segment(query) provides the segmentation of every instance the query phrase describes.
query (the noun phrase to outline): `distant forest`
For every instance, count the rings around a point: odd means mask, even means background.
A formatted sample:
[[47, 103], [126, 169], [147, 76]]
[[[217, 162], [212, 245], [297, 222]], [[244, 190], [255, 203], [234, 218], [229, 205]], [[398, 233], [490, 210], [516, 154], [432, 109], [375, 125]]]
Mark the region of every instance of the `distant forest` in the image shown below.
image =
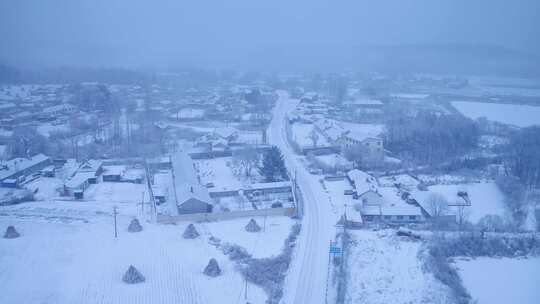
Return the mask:
[[29, 69], [20, 69], [5, 65], [0, 65], [0, 83], [9, 84], [27, 83], [40, 84], [69, 83], [92, 82], [126, 84], [142, 83], [148, 77], [145, 73], [124, 69], [112, 68], [108, 69], [88, 68], [67, 68], [69, 67], [57, 68]]

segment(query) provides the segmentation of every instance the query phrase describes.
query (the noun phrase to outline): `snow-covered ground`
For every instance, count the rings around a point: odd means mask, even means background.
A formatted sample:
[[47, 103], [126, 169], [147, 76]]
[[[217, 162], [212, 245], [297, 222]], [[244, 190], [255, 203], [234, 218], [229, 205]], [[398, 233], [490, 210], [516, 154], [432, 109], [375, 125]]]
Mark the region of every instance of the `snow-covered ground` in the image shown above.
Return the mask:
[[245, 227], [251, 218], [248, 218], [212, 222], [199, 224], [215, 237], [219, 238], [222, 242], [233, 243], [245, 248], [253, 257], [258, 258], [269, 257], [273, 255], [278, 255], [283, 250], [283, 243], [289, 234], [294, 223], [290, 218], [282, 216], [271, 216], [267, 217], [255, 217], [253, 218], [262, 229], [259, 233], [246, 232]]
[[[443, 195], [450, 204], [455, 203], [463, 203], [463, 200], [457, 196], [458, 191], [467, 191], [472, 206], [467, 207], [469, 214], [468, 220], [475, 224], [482, 217], [489, 214], [495, 215], [499, 215], [504, 217], [505, 213], [504, 202], [504, 195], [498, 188], [494, 182], [481, 182], [479, 183], [474, 183], [455, 185], [436, 185], [428, 187], [428, 191], [422, 191], [416, 190], [412, 192], [413, 197], [421, 204], [433, 193], [437, 193]], [[450, 212], [455, 211], [452, 206]]]
[[451, 303], [448, 297], [448, 289], [438, 281], [429, 273], [423, 271], [419, 251], [422, 243], [399, 239], [392, 230], [375, 232], [371, 231], [350, 231], [352, 244], [349, 248], [347, 269], [349, 277], [347, 287], [346, 303], [368, 303], [372, 304], [403, 303]]
[[331, 181], [324, 181], [324, 186], [328, 195], [326, 195], [328, 203], [331, 207], [332, 212], [331, 216], [332, 216], [335, 223], [337, 223], [342, 215], [346, 212], [348, 217], [355, 218], [359, 216], [358, 212], [353, 209], [355, 203], [359, 203], [353, 199], [352, 195], [346, 195], [343, 193], [347, 190], [353, 190], [353, 188], [349, 182], [345, 179], [341, 180]]
[[[202, 235], [199, 239], [187, 240], [181, 237], [187, 223], [175, 226], [160, 226], [143, 222], [144, 229], [141, 233], [130, 234], [126, 230], [130, 218], [119, 217], [119, 237], [115, 239], [113, 233], [113, 222], [111, 216], [96, 223], [53, 223], [46, 221], [30, 221], [1, 217], [0, 226], [3, 231], [7, 225], [14, 225], [22, 235], [19, 239], [0, 239], [0, 284], [3, 290], [0, 294], [0, 303], [234, 303], [243, 298], [243, 279], [235, 270], [232, 262], [207, 242], [207, 235]], [[131, 263], [147, 278], [145, 283], [134, 285], [124, 284], [120, 279]], [[223, 272], [222, 276], [215, 278], [206, 277], [202, 272], [210, 258], [216, 258]], [[264, 303], [266, 296], [260, 288], [249, 285], [249, 301], [253, 303]]]
[[329, 145], [324, 136], [317, 131], [315, 129], [313, 124], [308, 124], [296, 123], [292, 125], [292, 139], [301, 147], [314, 147], [313, 140], [312, 142], [311, 136], [312, 132], [316, 132], [318, 136], [317, 142], [317, 146], [327, 146]]
[[315, 156], [315, 159], [322, 164], [323, 164], [329, 168], [335, 168], [336, 170], [340, 170], [345, 171], [350, 170], [354, 167], [352, 162], [347, 160], [346, 158], [339, 154], [328, 154], [326, 155], [321, 155]]
[[539, 286], [540, 278], [540, 258], [517, 259], [509, 258], [477, 258], [473, 260], [457, 260], [457, 266], [465, 287], [467, 288], [473, 299], [478, 300], [478, 304], [505, 304], [509, 303], [532, 304], [540, 303], [540, 290]]
[[466, 116], [475, 119], [482, 117], [486, 117], [487, 119], [513, 125], [520, 127], [527, 127], [533, 125], [540, 125], [540, 107], [538, 106], [507, 104], [485, 103], [478, 102], [460, 101], [453, 101], [452, 104], [459, 111]]
[[124, 203], [130, 203], [133, 205], [140, 204], [143, 199], [143, 194], [145, 202], [149, 200], [149, 196], [146, 183], [139, 184], [123, 182], [100, 182], [92, 185], [86, 190], [84, 195], [86, 200], [105, 201]]
[[232, 157], [222, 157], [218, 158], [198, 160], [194, 161], [195, 166], [198, 172], [198, 174], [201, 180], [201, 184], [213, 183], [214, 185], [213, 189], [222, 191], [231, 190], [237, 190], [242, 188], [243, 183], [240, 179], [241, 174], [235, 174]]

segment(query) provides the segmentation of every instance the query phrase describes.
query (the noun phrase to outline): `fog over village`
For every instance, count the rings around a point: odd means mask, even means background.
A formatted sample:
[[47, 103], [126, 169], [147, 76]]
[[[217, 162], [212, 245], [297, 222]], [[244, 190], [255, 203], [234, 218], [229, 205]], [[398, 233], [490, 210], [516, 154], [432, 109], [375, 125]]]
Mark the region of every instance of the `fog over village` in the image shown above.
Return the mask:
[[304, 0], [297, 1], [49, 0], [0, 0], [0, 303], [61, 304], [81, 303], [290, 304], [424, 304], [540, 304], [540, 2], [533, 0], [354, 1]]

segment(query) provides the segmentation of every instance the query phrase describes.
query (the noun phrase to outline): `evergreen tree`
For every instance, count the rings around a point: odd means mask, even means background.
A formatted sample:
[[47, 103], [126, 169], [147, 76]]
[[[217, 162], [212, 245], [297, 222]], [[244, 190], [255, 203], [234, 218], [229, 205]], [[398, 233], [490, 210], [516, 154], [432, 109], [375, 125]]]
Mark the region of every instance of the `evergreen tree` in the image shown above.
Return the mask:
[[264, 177], [266, 182], [273, 182], [283, 180], [288, 180], [288, 176], [283, 157], [278, 147], [272, 145], [271, 149], [266, 152], [263, 157], [262, 166], [259, 170], [260, 174]]

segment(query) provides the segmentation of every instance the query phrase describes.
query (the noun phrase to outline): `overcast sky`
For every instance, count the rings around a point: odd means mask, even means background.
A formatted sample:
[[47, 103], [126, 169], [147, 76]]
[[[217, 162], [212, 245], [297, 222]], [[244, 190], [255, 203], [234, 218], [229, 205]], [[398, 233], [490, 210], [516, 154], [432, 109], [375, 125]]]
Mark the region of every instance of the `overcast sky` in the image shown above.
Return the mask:
[[[368, 45], [436, 44], [456, 43], [497, 45], [540, 55], [540, 0], [371, 0], [314, 0], [306, 1], [284, 0], [146, 0], [0, 0], [0, 63], [18, 65], [45, 65], [122, 66], [134, 67], [180, 65], [229, 67], [248, 66], [263, 62], [285, 66], [294, 61], [324, 60], [339, 56], [336, 50], [347, 50]], [[325, 56], [311, 56], [317, 53]]]

